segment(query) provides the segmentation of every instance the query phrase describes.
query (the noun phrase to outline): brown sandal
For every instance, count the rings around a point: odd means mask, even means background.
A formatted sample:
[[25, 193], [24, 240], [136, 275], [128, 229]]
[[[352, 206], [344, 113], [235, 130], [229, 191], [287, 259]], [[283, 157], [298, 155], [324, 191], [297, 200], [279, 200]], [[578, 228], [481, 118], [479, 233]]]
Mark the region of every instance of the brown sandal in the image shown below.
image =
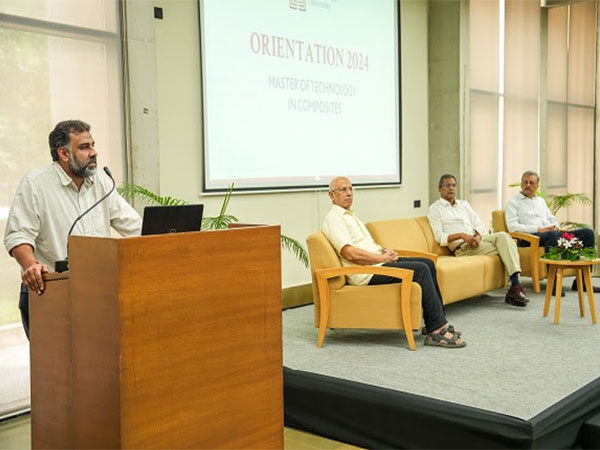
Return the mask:
[[[450, 333], [448, 325], [438, 333], [432, 333], [428, 334], [425, 340], [424, 345], [431, 346], [437, 346], [445, 348], [461, 348], [466, 346], [466, 342], [464, 341], [460, 343], [458, 342], [459, 336], [455, 333]], [[452, 334], [451, 339], [445, 336], [446, 332]]]
[[[449, 324], [447, 330], [449, 332], [458, 336], [459, 337], [461, 337], [462, 333], [462, 331], [456, 330], [452, 324]], [[427, 328], [424, 326], [423, 328], [422, 326], [421, 333], [422, 335], [426, 335], [430, 333], [427, 332]]]

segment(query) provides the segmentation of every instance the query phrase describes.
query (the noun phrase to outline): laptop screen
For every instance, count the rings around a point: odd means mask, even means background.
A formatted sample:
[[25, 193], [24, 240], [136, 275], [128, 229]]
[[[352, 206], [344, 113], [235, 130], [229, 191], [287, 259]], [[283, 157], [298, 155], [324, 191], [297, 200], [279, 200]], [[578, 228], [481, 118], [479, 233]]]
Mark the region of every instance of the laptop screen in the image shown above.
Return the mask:
[[180, 232], [199, 231], [201, 228], [203, 213], [203, 204], [196, 204], [194, 205], [156, 206], [147, 206], [144, 210], [142, 229], [141, 235], [148, 235], [170, 233]]

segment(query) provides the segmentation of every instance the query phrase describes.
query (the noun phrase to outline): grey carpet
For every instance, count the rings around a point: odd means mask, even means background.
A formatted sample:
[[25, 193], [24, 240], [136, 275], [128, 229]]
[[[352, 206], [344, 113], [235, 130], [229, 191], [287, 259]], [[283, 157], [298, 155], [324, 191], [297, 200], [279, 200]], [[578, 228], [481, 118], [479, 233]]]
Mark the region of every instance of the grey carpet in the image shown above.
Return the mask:
[[[572, 278], [565, 278], [566, 296], [562, 299], [559, 325], [553, 324], [554, 298], [547, 318], [542, 317], [544, 294], [534, 294], [528, 279], [523, 282], [531, 302], [527, 308], [518, 308], [504, 303], [505, 290], [497, 290], [480, 297], [446, 305], [447, 318], [461, 332], [468, 345], [462, 349], [445, 349], [423, 346], [424, 336], [415, 332], [417, 351], [409, 351], [404, 331], [374, 330], [328, 330], [323, 347], [318, 350], [316, 343], [318, 330], [314, 326], [312, 305], [283, 311], [284, 365], [291, 368], [369, 384], [493, 411], [527, 420], [594, 379], [600, 376], [600, 324], [592, 325], [586, 294], [584, 318], [579, 315], [577, 293], [570, 290]], [[597, 312], [600, 320], [600, 303]]]

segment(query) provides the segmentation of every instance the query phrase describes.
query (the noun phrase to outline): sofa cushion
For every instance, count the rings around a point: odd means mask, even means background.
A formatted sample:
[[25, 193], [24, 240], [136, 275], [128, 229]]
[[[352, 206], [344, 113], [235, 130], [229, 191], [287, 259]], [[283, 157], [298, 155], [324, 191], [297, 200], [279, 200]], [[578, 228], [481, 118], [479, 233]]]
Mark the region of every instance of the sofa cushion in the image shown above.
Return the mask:
[[[364, 286], [347, 285], [330, 293], [331, 306], [329, 316], [328, 327], [333, 328], [380, 329], [403, 329], [400, 295], [401, 284], [388, 284], [384, 285]], [[411, 321], [413, 330], [419, 329], [422, 321], [421, 287], [413, 281], [411, 289]], [[315, 327], [319, 326], [319, 314], [315, 312]]]
[[491, 291], [506, 286], [508, 278], [508, 275], [500, 258], [498, 255], [479, 255], [476, 257], [480, 258], [484, 265], [484, 291]]
[[408, 219], [396, 219], [371, 222], [366, 225], [374, 240], [379, 244], [387, 248], [429, 252], [429, 246], [423, 232], [422, 228], [414, 218]]
[[485, 271], [484, 259], [478, 256], [467, 256], [463, 257], [447, 256], [440, 256], [437, 261], [437, 271], [438, 281], [442, 293], [444, 304], [448, 304], [460, 300], [479, 295], [485, 291], [484, 287]]
[[417, 251], [433, 253], [439, 255], [451, 255], [446, 246], [442, 247], [436, 242], [427, 217], [423, 216], [419, 217], [406, 219], [396, 219], [381, 221], [376, 221], [365, 224], [375, 241], [384, 247], [397, 249]]
[[452, 255], [446, 246], [442, 247], [436, 241], [428, 219], [425, 215], [420, 217], [416, 217], [414, 220], [418, 223], [427, 242], [428, 250], [426, 250], [430, 252], [439, 255]]

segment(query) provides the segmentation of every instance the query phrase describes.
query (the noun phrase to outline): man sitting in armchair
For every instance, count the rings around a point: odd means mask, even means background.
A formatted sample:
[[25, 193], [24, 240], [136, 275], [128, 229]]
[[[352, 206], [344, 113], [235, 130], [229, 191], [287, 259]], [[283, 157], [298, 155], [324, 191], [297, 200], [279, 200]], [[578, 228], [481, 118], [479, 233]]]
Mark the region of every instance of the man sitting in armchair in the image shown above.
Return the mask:
[[[423, 316], [428, 334], [425, 340], [425, 345], [453, 348], [465, 347], [466, 343], [452, 325], [447, 322], [438, 285], [434, 263], [426, 258], [400, 258], [393, 249], [383, 248], [375, 242], [366, 227], [350, 208], [353, 202], [353, 186], [347, 177], [336, 177], [331, 181], [328, 194], [333, 204], [331, 209], [325, 217], [322, 230], [334, 248], [344, 266], [367, 265], [380, 265], [414, 270], [414, 281], [421, 285]], [[347, 277], [348, 284], [358, 285], [370, 285], [398, 283], [399, 279], [382, 275], [356, 274]]]
[[[529, 170], [523, 173], [521, 180], [521, 191], [507, 202], [505, 210], [505, 218], [507, 227], [510, 232], [522, 232], [539, 236], [540, 240], [539, 245], [545, 247], [546, 251], [551, 247], [557, 246], [559, 237], [565, 232], [560, 230], [560, 225], [556, 218], [549, 209], [544, 199], [536, 194], [539, 184], [539, 176], [535, 171]], [[583, 243], [584, 247], [595, 247], [595, 234], [593, 230], [586, 228], [569, 231]], [[577, 284], [575, 279], [571, 289], [577, 291]], [[594, 293], [600, 292], [600, 287], [594, 287]]]

